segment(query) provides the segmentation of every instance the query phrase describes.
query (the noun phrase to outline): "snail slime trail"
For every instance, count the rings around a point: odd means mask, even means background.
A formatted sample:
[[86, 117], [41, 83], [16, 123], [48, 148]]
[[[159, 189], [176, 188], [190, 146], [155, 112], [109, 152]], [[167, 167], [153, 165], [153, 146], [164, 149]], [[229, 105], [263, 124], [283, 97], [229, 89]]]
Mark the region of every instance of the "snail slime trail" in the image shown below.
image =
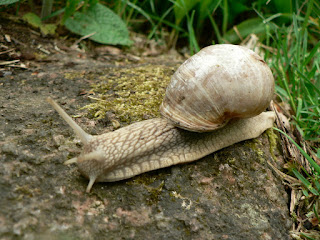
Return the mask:
[[90, 135], [83, 130], [72, 119], [52, 98], [46, 99], [73, 129], [83, 144], [83, 150], [78, 157], [68, 160], [65, 164], [77, 163], [79, 171], [90, 180], [86, 191], [89, 192], [95, 182], [108, 182], [126, 179], [145, 172], [178, 164], [197, 160], [209, 154], [238, 142], [257, 137], [267, 129], [272, 127], [275, 119], [275, 112], [263, 112], [267, 107], [272, 99], [274, 92], [274, 80], [270, 69], [260, 56], [245, 47], [227, 44], [208, 46], [203, 49], [183, 63], [173, 75], [160, 109], [163, 118], [157, 118], [138, 122], [111, 132], [95, 136]]

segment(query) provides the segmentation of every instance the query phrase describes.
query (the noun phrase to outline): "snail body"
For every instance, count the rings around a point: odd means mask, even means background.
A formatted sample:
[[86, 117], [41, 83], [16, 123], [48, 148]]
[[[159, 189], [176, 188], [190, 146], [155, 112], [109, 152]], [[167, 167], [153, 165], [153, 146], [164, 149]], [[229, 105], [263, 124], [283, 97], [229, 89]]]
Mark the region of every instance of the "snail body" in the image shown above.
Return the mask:
[[[46, 99], [70, 125], [81, 140], [84, 146], [81, 154], [77, 157], [64, 162], [67, 164], [76, 163], [80, 172], [90, 180], [87, 189], [88, 193], [95, 182], [108, 182], [126, 179], [145, 172], [181, 163], [191, 162], [201, 158], [220, 149], [241, 141], [257, 137], [268, 128], [272, 127], [275, 117], [274, 112], [262, 112], [271, 101], [274, 86], [273, 78], [265, 68], [268, 68], [264, 62], [265, 65], [258, 65], [261, 69], [259, 73], [261, 76], [261, 71], [265, 71], [267, 76], [272, 78], [265, 81], [267, 86], [259, 87], [264, 89], [257, 93], [267, 92], [263, 95], [267, 98], [260, 101], [254, 100], [258, 106], [254, 107], [248, 107], [255, 113], [246, 113], [243, 117], [236, 114], [223, 114], [215, 118], [208, 115], [208, 107], [206, 103], [204, 107], [205, 111], [199, 110], [199, 115], [203, 114], [195, 124], [206, 123], [191, 131], [185, 130], [190, 128], [191, 124], [187, 121], [189, 117], [176, 118], [170, 119], [171, 113], [167, 109], [176, 110], [171, 104], [175, 101], [170, 101], [170, 94], [166, 96], [161, 108], [161, 113], [166, 118], [156, 118], [135, 123], [112, 132], [94, 136], [87, 133], [78, 125], [71, 118], [55, 101], [50, 98]], [[215, 45], [202, 50], [187, 61], [193, 61], [193, 58], [198, 58], [198, 54], [203, 54], [203, 50], [217, 46]], [[173, 97], [180, 97], [180, 103], [187, 99], [188, 94], [183, 98], [178, 94]], [[263, 61], [259, 56], [255, 54], [257, 61]], [[216, 107], [214, 111], [222, 113], [223, 111]], [[207, 72], [201, 77], [211, 76]], [[166, 91], [172, 91], [170, 85]], [[195, 104], [198, 109], [202, 104]], [[175, 81], [175, 73], [171, 81]], [[176, 82], [172, 86], [177, 89]], [[192, 110], [193, 114], [197, 114], [196, 110]], [[230, 45], [237, 49], [238, 46]], [[205, 132], [213, 129], [215, 131]], [[251, 55], [254, 52], [249, 50]], [[177, 71], [184, 71], [179, 68]], [[208, 127], [211, 123], [212, 127]]]

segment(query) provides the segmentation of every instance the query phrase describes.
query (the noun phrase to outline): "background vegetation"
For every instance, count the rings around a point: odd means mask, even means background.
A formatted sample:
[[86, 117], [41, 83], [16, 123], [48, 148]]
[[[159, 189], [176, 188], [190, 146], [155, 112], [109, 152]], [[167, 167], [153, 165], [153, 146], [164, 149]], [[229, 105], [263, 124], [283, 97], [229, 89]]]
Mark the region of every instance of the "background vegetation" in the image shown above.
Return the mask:
[[[304, 197], [296, 207], [296, 211], [291, 213], [296, 222], [297, 232], [293, 232], [293, 236], [297, 239], [320, 239], [319, 217], [320, 173], [319, 161], [320, 155], [320, 54], [320, 6], [319, 1], [311, 0], [258, 0], [254, 1], [242, 0], [137, 0], [66, 0], [23, 1], [15, 0], [1, 0], [0, 12], [8, 11], [23, 19], [34, 27], [39, 28], [43, 35], [55, 35], [57, 28], [66, 28], [74, 33], [102, 44], [122, 45], [128, 47], [135, 43], [129, 38], [129, 32], [134, 32], [146, 35], [148, 39], [155, 39], [159, 45], [165, 45], [167, 49], [174, 48], [180, 51], [187, 49], [191, 55], [203, 47], [211, 44], [224, 43], [240, 44], [255, 38], [254, 46], [259, 49], [272, 69], [276, 80], [277, 105], [279, 110], [289, 118], [291, 124], [290, 129], [279, 130], [300, 152], [301, 156], [307, 160], [307, 165], [302, 164], [293, 157], [288, 158], [287, 171], [284, 178], [292, 188], [302, 191]], [[300, 181], [294, 185], [292, 179], [288, 176], [293, 176]], [[310, 224], [306, 227], [307, 220]]]

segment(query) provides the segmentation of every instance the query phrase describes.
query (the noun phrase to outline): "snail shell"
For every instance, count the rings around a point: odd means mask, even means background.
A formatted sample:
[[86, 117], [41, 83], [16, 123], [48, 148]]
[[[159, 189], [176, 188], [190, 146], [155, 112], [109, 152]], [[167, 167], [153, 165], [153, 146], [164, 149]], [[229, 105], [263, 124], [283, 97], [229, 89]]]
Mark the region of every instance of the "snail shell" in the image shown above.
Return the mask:
[[175, 126], [191, 131], [202, 132], [208, 132], [224, 126], [231, 118], [247, 118], [255, 116], [259, 114], [267, 108], [273, 96], [274, 90], [274, 79], [271, 70], [263, 59], [254, 52], [242, 46], [227, 44], [220, 44], [207, 47], [203, 49], [184, 62], [173, 75], [160, 108], [161, 114]]

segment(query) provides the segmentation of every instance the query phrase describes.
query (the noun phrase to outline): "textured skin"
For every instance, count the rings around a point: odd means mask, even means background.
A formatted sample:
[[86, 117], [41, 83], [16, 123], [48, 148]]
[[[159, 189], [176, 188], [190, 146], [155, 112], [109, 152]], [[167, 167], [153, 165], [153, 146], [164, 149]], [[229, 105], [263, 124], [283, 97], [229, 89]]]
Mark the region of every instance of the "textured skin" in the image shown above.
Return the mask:
[[[153, 119], [140, 122], [125, 127], [113, 132], [97, 136], [93, 136], [91, 140], [85, 145], [82, 153], [77, 159], [78, 166], [81, 173], [89, 178], [94, 178], [96, 182], [106, 181], [107, 182], [116, 181], [132, 177], [141, 173], [170, 166], [176, 164], [189, 162], [197, 160], [209, 154], [238, 142], [257, 137], [267, 129], [272, 127], [275, 117], [274, 112], [265, 112], [255, 117], [244, 119], [235, 120], [226, 125], [225, 127], [208, 133], [199, 133], [191, 132], [174, 127], [164, 119]], [[91, 157], [85, 157], [86, 155]]]

